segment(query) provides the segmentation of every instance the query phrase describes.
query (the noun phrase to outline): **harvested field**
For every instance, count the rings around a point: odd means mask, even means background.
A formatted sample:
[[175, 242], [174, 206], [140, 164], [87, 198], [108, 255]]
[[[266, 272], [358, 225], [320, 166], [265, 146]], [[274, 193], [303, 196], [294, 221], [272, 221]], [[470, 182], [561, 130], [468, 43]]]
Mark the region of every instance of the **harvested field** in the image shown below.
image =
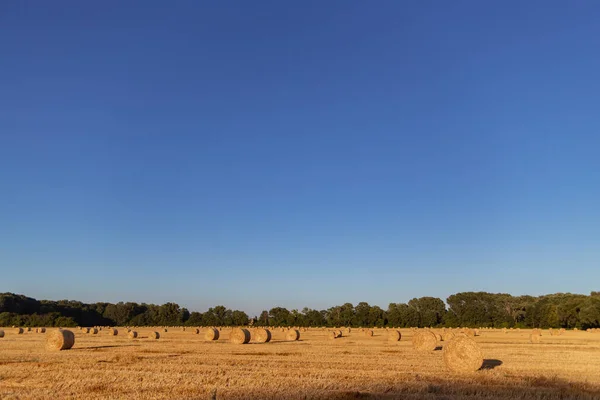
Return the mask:
[[480, 336], [473, 337], [485, 355], [482, 370], [467, 374], [449, 372], [443, 360], [442, 341], [435, 351], [424, 352], [412, 349], [412, 330], [401, 329], [402, 340], [390, 343], [386, 330], [374, 329], [372, 338], [353, 331], [335, 340], [328, 339], [329, 331], [310, 329], [302, 333], [299, 341], [288, 341], [285, 332], [273, 329], [271, 343], [257, 343], [253, 340], [243, 346], [229, 343], [230, 329], [224, 329], [217, 341], [207, 341], [193, 330], [170, 329], [157, 341], [148, 339], [157, 328], [136, 328], [139, 333], [137, 340], [102, 332], [97, 335], [87, 335], [74, 328], [75, 344], [71, 350], [52, 352], [45, 350], [45, 335], [28, 332], [18, 335], [9, 329], [0, 343], [0, 399], [82, 398], [91, 399], [222, 399], [263, 398], [352, 399], [356, 398], [413, 399], [600, 399], [600, 335], [584, 332], [567, 331], [561, 336], [551, 336], [544, 331], [544, 341], [538, 344], [530, 344], [531, 331], [482, 331]]

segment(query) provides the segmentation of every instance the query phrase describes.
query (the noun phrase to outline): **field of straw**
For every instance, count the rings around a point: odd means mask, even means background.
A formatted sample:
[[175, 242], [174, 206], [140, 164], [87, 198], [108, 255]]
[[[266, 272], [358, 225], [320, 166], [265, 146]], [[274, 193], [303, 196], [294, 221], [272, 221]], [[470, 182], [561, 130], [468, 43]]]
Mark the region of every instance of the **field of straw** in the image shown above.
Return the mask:
[[[52, 334], [53, 327], [37, 334], [34, 330], [18, 334], [14, 328], [4, 328], [5, 336], [0, 338], [0, 399], [243, 399], [398, 399], [600, 399], [600, 333], [568, 331], [559, 336], [543, 330], [540, 337], [527, 330], [482, 330], [473, 338], [483, 357], [483, 367], [477, 371], [450, 372], [444, 361], [444, 341], [439, 341], [434, 350], [417, 350], [412, 345], [413, 330], [402, 329], [400, 341], [390, 340], [388, 331], [374, 328], [371, 336], [355, 329], [332, 333], [332, 329], [315, 328], [300, 332], [300, 339], [292, 342], [288, 331], [272, 329], [270, 342], [257, 343], [254, 330], [250, 328], [251, 340], [246, 345], [229, 342], [231, 329], [223, 327], [217, 340], [207, 340], [205, 334], [208, 329], [183, 328], [138, 328], [136, 339], [123, 328], [118, 328], [118, 335], [106, 328], [95, 334], [71, 328], [76, 341], [70, 350], [56, 351], [47, 349], [46, 337]], [[66, 346], [63, 338], [54, 336], [51, 345]], [[438, 331], [436, 338], [452, 337], [448, 332]]]

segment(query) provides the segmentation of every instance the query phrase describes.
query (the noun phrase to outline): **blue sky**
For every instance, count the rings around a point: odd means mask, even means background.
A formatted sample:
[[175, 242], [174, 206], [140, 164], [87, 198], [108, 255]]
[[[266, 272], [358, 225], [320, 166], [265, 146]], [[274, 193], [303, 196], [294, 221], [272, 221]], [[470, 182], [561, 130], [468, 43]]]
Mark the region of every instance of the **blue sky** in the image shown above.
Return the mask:
[[272, 306], [326, 308], [336, 304], [365, 301], [382, 306], [426, 295], [445, 297], [455, 292], [476, 290], [529, 294], [599, 291], [600, 183], [600, 3], [593, 1], [563, 2], [396, 1], [214, 2], [28, 1], [2, 4], [0, 13], [0, 289], [41, 298], [98, 301], [176, 302], [198, 311], [220, 303], [254, 314]]

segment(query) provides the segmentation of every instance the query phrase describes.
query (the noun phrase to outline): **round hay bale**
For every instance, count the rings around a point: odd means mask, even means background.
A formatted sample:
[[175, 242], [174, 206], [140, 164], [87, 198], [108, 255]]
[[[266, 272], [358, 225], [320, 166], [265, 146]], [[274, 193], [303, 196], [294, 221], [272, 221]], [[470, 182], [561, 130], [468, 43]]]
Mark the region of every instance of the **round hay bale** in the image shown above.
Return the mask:
[[391, 330], [388, 334], [388, 341], [396, 342], [401, 340], [401, 334], [399, 331], [395, 330]]
[[214, 328], [208, 328], [205, 333], [204, 336], [205, 339], [210, 341], [219, 339], [219, 330], [218, 330]]
[[267, 329], [266, 329], [259, 328], [254, 331], [254, 341], [258, 343], [266, 343], [270, 342], [272, 337], [271, 332]]
[[230, 335], [230, 342], [236, 344], [246, 344], [250, 342], [251, 336], [250, 332], [246, 329], [241, 328], [237, 328], [232, 331]]
[[160, 339], [160, 335], [159, 332], [154, 331], [156, 332], [152, 332], [149, 334], [149, 338], [151, 339], [155, 339], [156, 340]]
[[444, 361], [448, 369], [454, 372], [459, 372], [463, 373], [468, 372], [473, 372], [479, 370], [483, 364], [483, 354], [479, 346], [472, 338], [465, 336], [457, 336], [444, 345], [443, 354]]
[[327, 335], [329, 339], [335, 339], [339, 337], [337, 332], [335, 331], [329, 331]]
[[97, 328], [91, 328], [90, 331], [90, 333], [94, 335], [98, 334], [98, 332], [99, 332]]
[[0, 328], [0, 338], [4, 338], [5, 334], [3, 329], [2, 331]]
[[291, 341], [295, 341], [299, 340], [300, 336], [300, 332], [298, 330], [292, 329], [293, 330], [289, 330], [286, 334], [286, 340]]
[[72, 348], [75, 342], [75, 337], [72, 331], [60, 329], [50, 331], [46, 337], [46, 349], [49, 350], [56, 351], [67, 350]]
[[541, 335], [536, 334], [532, 333], [530, 336], [530, 342], [533, 344], [541, 343]]
[[436, 336], [432, 332], [428, 331], [416, 331], [412, 338], [412, 342], [413, 346], [416, 350], [423, 351], [433, 351], [437, 346], [438, 342]]
[[19, 328], [21, 327], [15, 329], [15, 333], [19, 335], [23, 334], [24, 332], [23, 328]]
[[87, 334], [91, 333], [90, 332], [90, 329], [86, 327], [85, 329], [84, 327], [82, 331]]
[[438, 332], [431, 331], [435, 336], [438, 342], [441, 341], [443, 341], [443, 339], [442, 335]]
[[39, 328], [39, 333], [42, 334], [46, 333], [46, 328]]
[[337, 330], [336, 332], [338, 337], [343, 337], [343, 331], [341, 330]]
[[370, 337], [374, 336], [374, 331], [370, 329], [369, 329], [365, 331], [365, 336]]
[[117, 336], [118, 334], [118, 330], [116, 328], [112, 328], [108, 330], [109, 335], [112, 336]]
[[137, 332], [132, 330], [128, 333], [128, 337], [132, 339], [136, 339], [138, 335], [138, 333]]
[[200, 329], [196, 328], [194, 332], [196, 333], [194, 334], [200, 334]]
[[456, 335], [453, 331], [445, 331], [442, 335], [443, 341], [449, 341], [453, 339]]
[[31, 332], [32, 330], [32, 328], [31, 327], [27, 327], [27, 332]]
[[168, 330], [167, 328], [164, 328], [164, 331], [165, 333], [169, 331]]

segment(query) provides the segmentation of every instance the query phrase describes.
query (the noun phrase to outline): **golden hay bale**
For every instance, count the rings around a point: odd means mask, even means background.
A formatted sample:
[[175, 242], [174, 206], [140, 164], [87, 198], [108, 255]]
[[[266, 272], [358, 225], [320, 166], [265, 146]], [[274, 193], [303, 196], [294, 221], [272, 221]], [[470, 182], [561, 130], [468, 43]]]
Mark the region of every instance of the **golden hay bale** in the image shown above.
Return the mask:
[[475, 331], [473, 329], [465, 328], [467, 329], [463, 329], [462, 332], [463, 333], [468, 336], [474, 337], [475, 335]]
[[23, 328], [19, 328], [21, 327], [15, 329], [15, 333], [19, 335], [24, 333], [24, 332]]
[[399, 331], [395, 330], [391, 330], [388, 334], [388, 341], [396, 342], [401, 340], [401, 334]]
[[206, 333], [205, 331], [204, 337], [206, 340], [210, 340], [210, 341], [219, 339], [219, 330], [218, 330], [214, 328], [207, 328]]
[[541, 335], [536, 334], [532, 333], [531, 332], [530, 338], [530, 342], [534, 344], [536, 343], [540, 343], [541, 341]]
[[3, 338], [5, 335], [4, 330], [1, 330], [0, 328], [0, 338]]
[[90, 333], [90, 329], [86, 327], [87, 328], [83, 328], [83, 332], [87, 334]]
[[90, 333], [94, 335], [98, 334], [98, 329], [96, 328], [91, 328], [90, 331]]
[[164, 331], [165, 333], [168, 332], [167, 328], [165, 328]]
[[365, 336], [370, 337], [372, 337], [374, 334], [373, 330], [369, 329], [365, 331]]
[[347, 333], [351, 333], [351, 329], [349, 326], [346, 330]]
[[246, 344], [250, 342], [251, 336], [250, 332], [246, 329], [241, 328], [237, 328], [232, 331], [230, 335], [230, 342], [236, 344]]
[[473, 372], [479, 370], [483, 364], [483, 354], [479, 346], [472, 338], [465, 336], [457, 336], [444, 345], [443, 354], [444, 361], [448, 369], [454, 372]]
[[160, 335], [159, 332], [154, 331], [156, 332], [152, 332], [149, 334], [149, 338], [151, 339], [155, 339], [156, 340], [160, 339]]
[[46, 349], [58, 351], [71, 349], [75, 342], [75, 337], [72, 331], [60, 329], [56, 329], [49, 332], [46, 338]]
[[31, 332], [32, 330], [32, 328], [31, 327], [27, 327], [27, 332]]
[[329, 331], [327, 335], [329, 339], [335, 339], [339, 337], [337, 332], [335, 331]]
[[46, 333], [46, 328], [39, 328], [39, 333], [43, 334]]
[[138, 333], [137, 332], [132, 330], [128, 333], [128, 337], [132, 339], [136, 339], [138, 335]]
[[286, 340], [291, 341], [295, 341], [299, 340], [300, 336], [300, 332], [298, 330], [292, 329], [286, 333]]
[[448, 330], [448, 331], [443, 332], [442, 337], [444, 342], [445, 341], [449, 341], [453, 339], [456, 335], [453, 331]]
[[429, 331], [416, 331], [412, 338], [412, 342], [413, 346], [416, 350], [423, 351], [433, 351], [437, 346], [437, 340], [436, 335]]
[[194, 334], [200, 334], [200, 329], [196, 328], [194, 332], [196, 333]]
[[254, 335], [254, 341], [258, 343], [266, 343], [270, 342], [272, 337], [271, 333], [268, 329], [258, 328], [254, 331], [253, 337]]
[[540, 329], [533, 329], [531, 333], [531, 335], [543, 336], [542, 335], [542, 333]]
[[118, 330], [115, 328], [110, 328], [108, 331], [109, 335], [112, 336], [117, 336], [118, 334]]

